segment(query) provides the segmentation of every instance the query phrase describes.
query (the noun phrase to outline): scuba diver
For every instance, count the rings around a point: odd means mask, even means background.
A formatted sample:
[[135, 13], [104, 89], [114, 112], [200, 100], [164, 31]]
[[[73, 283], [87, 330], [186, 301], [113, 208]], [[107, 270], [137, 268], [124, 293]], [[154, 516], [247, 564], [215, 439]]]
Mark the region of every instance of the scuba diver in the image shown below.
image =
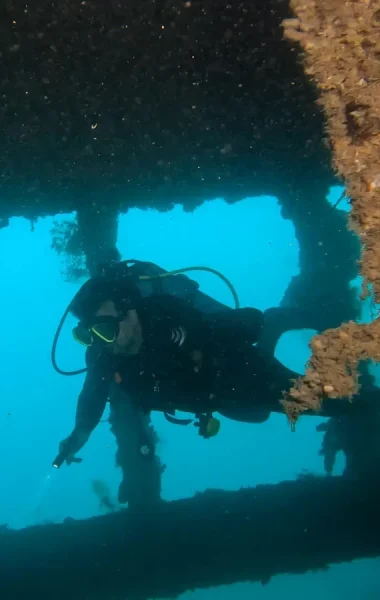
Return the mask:
[[[288, 369], [274, 357], [275, 344], [283, 331], [278, 319], [275, 328], [267, 326], [264, 312], [254, 308], [239, 308], [236, 293], [229, 281], [220, 273], [204, 267], [192, 268], [211, 271], [223, 279], [233, 293], [236, 309], [231, 309], [199, 291], [197, 283], [182, 274], [190, 268], [169, 273], [154, 264], [135, 261], [123, 261], [107, 267], [98, 275], [88, 280], [77, 293], [64, 314], [54, 339], [52, 354], [53, 365], [59, 373], [69, 375], [88, 371], [78, 401], [73, 432], [60, 444], [59, 453], [53, 465], [58, 468], [64, 463], [81, 462], [76, 456], [100, 421], [110, 396], [112, 386], [119, 386], [144, 414], [160, 410], [170, 422], [182, 425], [195, 424], [201, 436], [207, 439], [218, 434], [220, 423], [213, 413], [241, 422], [260, 423], [266, 421], [272, 412], [284, 412], [280, 401], [299, 374]], [[55, 359], [57, 341], [64, 322], [70, 311], [79, 322], [73, 330], [73, 338], [86, 348], [86, 369], [69, 372], [60, 370]], [[177, 410], [194, 414], [195, 419], [180, 419], [175, 416]], [[149, 455], [153, 450], [147, 441], [141, 444], [141, 452]]]

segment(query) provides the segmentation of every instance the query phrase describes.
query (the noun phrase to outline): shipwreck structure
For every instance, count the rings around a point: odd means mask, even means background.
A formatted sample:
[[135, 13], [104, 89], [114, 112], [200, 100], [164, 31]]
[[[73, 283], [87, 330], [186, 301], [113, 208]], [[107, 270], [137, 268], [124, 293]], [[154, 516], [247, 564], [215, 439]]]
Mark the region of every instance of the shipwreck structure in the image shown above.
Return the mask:
[[[376, 304], [380, 302], [380, 280], [379, 276], [380, 258], [379, 225], [380, 197], [380, 162], [379, 155], [380, 133], [380, 109], [378, 103], [380, 87], [379, 77], [380, 41], [380, 4], [376, 1], [348, 2], [305, 2], [294, 0], [291, 4], [296, 18], [284, 21], [285, 34], [288, 39], [301, 45], [305, 55], [305, 71], [315, 82], [320, 94], [319, 104], [323, 107], [326, 116], [327, 130], [333, 152], [333, 163], [336, 171], [346, 182], [348, 194], [352, 200], [352, 208], [349, 221], [350, 228], [358, 234], [362, 247], [360, 267], [364, 279], [363, 297], [371, 293]], [[313, 355], [305, 378], [296, 384], [291, 393], [295, 401], [285, 402], [289, 415], [293, 421], [306, 408], [318, 408], [323, 397], [351, 397], [359, 391], [358, 365], [361, 361], [371, 359], [378, 362], [380, 358], [379, 336], [380, 324], [377, 318], [369, 325], [347, 323], [336, 329], [330, 329], [314, 339], [312, 345]]]
[[188, 590], [246, 581], [268, 583], [273, 575], [285, 573], [301, 574], [309, 570], [324, 570], [331, 564], [380, 555], [380, 517], [378, 507], [378, 486], [374, 481], [362, 485], [339, 478], [310, 479], [236, 492], [210, 491], [190, 499], [165, 503], [143, 516], [131, 515], [127, 511], [84, 521], [69, 520], [61, 525], [41, 526], [16, 532], [0, 530], [0, 597], [11, 600], [31, 597], [82, 600], [86, 598], [101, 600], [105, 597], [114, 599], [173, 598]]
[[[307, 327], [321, 332], [312, 343], [313, 355], [306, 376], [298, 381], [284, 404], [293, 424], [305, 408], [317, 408], [323, 396], [351, 396], [358, 391], [358, 363], [363, 358], [379, 359], [378, 320], [364, 327], [354, 324], [359, 309], [349, 283], [358, 273], [358, 261], [367, 286], [372, 283], [376, 302], [380, 295], [379, 235], [380, 169], [379, 164], [380, 116], [378, 102], [380, 7], [379, 1], [307, 0], [256, 0], [228, 3], [223, 0], [105, 0], [79, 3], [73, 0], [6, 0], [0, 11], [0, 82], [2, 134], [0, 138], [0, 222], [4, 227], [12, 216], [35, 218], [76, 211], [76, 227], [54, 233], [53, 246], [76, 256], [85, 256], [87, 273], [92, 273], [116, 246], [118, 214], [132, 207], [168, 209], [176, 202], [191, 210], [205, 200], [223, 196], [228, 203], [265, 193], [278, 196], [284, 217], [293, 221], [300, 246], [300, 274], [292, 280], [280, 307], [282, 330], [274, 329], [272, 343], [282, 331]], [[138, 426], [150, 428], [125, 406], [111, 424], [118, 442], [118, 462], [123, 470], [128, 510], [98, 519], [0, 533], [0, 592], [4, 598], [24, 598], [25, 589], [41, 598], [103, 598], [106, 591], [109, 597], [138, 599], [175, 596], [187, 589], [245, 580], [267, 581], [278, 572], [300, 572], [359, 557], [379, 555], [378, 478], [377, 418], [371, 418], [371, 434], [349, 423], [331, 424], [323, 451], [329, 464], [338, 448], [350, 455], [350, 469], [344, 478], [309, 479], [233, 493], [213, 492], [174, 504], [160, 501], [160, 464], [138, 462], [130, 441]], [[329, 187], [338, 182], [345, 183], [352, 205], [349, 230], [346, 215], [325, 200]], [[372, 415], [377, 415], [376, 392], [372, 387], [365, 396]], [[343, 432], [338, 446], [327, 447], [331, 430]], [[363, 377], [370, 388], [370, 379], [363, 369]]]

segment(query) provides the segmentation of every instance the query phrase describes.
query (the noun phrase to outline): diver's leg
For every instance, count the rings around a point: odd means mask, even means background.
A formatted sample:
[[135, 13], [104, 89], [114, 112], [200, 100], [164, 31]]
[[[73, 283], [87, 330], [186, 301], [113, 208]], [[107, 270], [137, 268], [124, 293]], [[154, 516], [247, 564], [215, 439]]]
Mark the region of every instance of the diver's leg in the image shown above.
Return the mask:
[[219, 414], [231, 420], [242, 422], [251, 423], [262, 423], [266, 421], [270, 416], [270, 412], [268, 409], [259, 407], [254, 408], [230, 408], [232, 409], [225, 408], [219, 411]]
[[248, 352], [240, 356], [238, 361], [231, 360], [225, 367], [225, 371], [220, 379], [220, 387], [222, 402], [218, 412], [225, 417], [242, 422], [261, 423], [267, 420], [272, 412], [284, 412], [280, 401], [283, 397], [283, 393], [289, 390], [293, 382], [299, 375], [283, 366], [279, 361], [269, 354], [260, 351], [253, 346]]
[[277, 344], [281, 336], [286, 332], [294, 330], [313, 329], [311, 322], [311, 315], [295, 307], [284, 307], [280, 306], [270, 308], [264, 311], [263, 316], [263, 324], [258, 341], [257, 346], [259, 350], [274, 356]]
[[[273, 357], [262, 354], [267, 365], [263, 370], [267, 375], [267, 381], [272, 380], [267, 385], [267, 389], [264, 395], [265, 399], [265, 403], [271, 412], [284, 413], [284, 409], [280, 401], [284, 399], [296, 380], [303, 375], [286, 368], [280, 361]], [[326, 397], [322, 399], [322, 404], [319, 411], [308, 410], [302, 413], [304, 415], [326, 417], [335, 417], [344, 416], [350, 414], [356, 402], [351, 402], [346, 398], [330, 398]]]
[[[272, 412], [284, 414], [284, 408], [280, 401], [286, 397], [286, 393], [290, 390], [294, 383], [301, 375], [289, 369], [274, 357], [253, 347], [244, 357], [243, 365], [231, 365], [230, 373], [234, 373], [235, 385], [229, 381], [228, 390], [223, 405], [219, 411], [222, 415], [232, 419], [244, 422], [260, 423], [265, 421]], [[352, 409], [352, 403], [343, 398], [335, 399], [325, 398], [320, 411], [306, 411], [302, 414], [324, 417], [342, 416], [350, 413]]]

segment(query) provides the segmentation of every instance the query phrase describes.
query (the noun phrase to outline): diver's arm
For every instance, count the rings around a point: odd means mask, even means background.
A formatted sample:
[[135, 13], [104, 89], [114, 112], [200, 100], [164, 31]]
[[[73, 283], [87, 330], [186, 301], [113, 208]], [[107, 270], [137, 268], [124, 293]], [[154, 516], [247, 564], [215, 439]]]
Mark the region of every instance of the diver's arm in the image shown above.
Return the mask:
[[83, 387], [78, 399], [75, 421], [75, 431], [87, 431], [90, 433], [94, 430], [100, 421], [106, 406], [109, 390], [109, 380], [100, 376], [100, 377], [89, 371], [87, 374]]
[[60, 447], [60, 452], [65, 454], [65, 459], [67, 463], [75, 462], [75, 455], [86, 443], [92, 432], [96, 427], [100, 421], [106, 406], [109, 392], [110, 383], [110, 379], [100, 359], [95, 361], [91, 353], [91, 348], [86, 352], [86, 360], [88, 369], [83, 387], [78, 399], [75, 422], [74, 428], [70, 436], [61, 442]]

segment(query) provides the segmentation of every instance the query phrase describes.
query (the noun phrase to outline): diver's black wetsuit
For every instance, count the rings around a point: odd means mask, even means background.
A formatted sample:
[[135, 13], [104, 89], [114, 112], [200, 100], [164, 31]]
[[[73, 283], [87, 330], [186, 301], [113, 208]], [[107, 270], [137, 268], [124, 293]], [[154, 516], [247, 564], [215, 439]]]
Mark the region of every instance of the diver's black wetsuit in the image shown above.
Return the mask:
[[[100, 420], [106, 405], [112, 384], [118, 383], [136, 404], [148, 412], [154, 410], [170, 413], [177, 410], [195, 413], [218, 412], [232, 419], [249, 422], [260, 422], [266, 420], [272, 411], [282, 412], [279, 401], [297, 374], [289, 370], [272, 357], [266, 357], [253, 345], [258, 339], [263, 320], [261, 311], [250, 308], [216, 314], [205, 315], [183, 300], [171, 296], [157, 295], [143, 299], [138, 311], [145, 343], [138, 355], [125, 357], [111, 355], [100, 345], [87, 350], [86, 359], [88, 370], [84, 386], [78, 401], [76, 420], [76, 428], [92, 431]], [[198, 364], [192, 353], [198, 351], [202, 353], [202, 362]]]
[[[279, 401], [292, 384], [298, 374], [288, 369], [272, 356], [265, 354], [253, 345], [258, 340], [263, 323], [263, 313], [257, 309], [249, 308], [215, 314], [204, 314], [185, 301], [172, 296], [156, 295], [143, 299], [137, 310], [142, 327], [144, 343], [139, 355], [123, 357], [111, 355], [100, 344], [87, 350], [86, 359], [88, 370], [84, 386], [78, 401], [75, 429], [92, 431], [100, 420], [106, 405], [112, 384], [118, 383], [135, 404], [147, 412], [160, 411], [173, 414], [175, 410], [190, 412], [194, 414], [216, 412], [235, 420], [254, 423], [266, 421], [271, 412], [283, 412]], [[191, 354], [197, 351], [202, 352], [202, 361], [197, 372], [193, 369], [198, 365]], [[332, 404], [332, 414], [338, 409], [338, 404]]]

